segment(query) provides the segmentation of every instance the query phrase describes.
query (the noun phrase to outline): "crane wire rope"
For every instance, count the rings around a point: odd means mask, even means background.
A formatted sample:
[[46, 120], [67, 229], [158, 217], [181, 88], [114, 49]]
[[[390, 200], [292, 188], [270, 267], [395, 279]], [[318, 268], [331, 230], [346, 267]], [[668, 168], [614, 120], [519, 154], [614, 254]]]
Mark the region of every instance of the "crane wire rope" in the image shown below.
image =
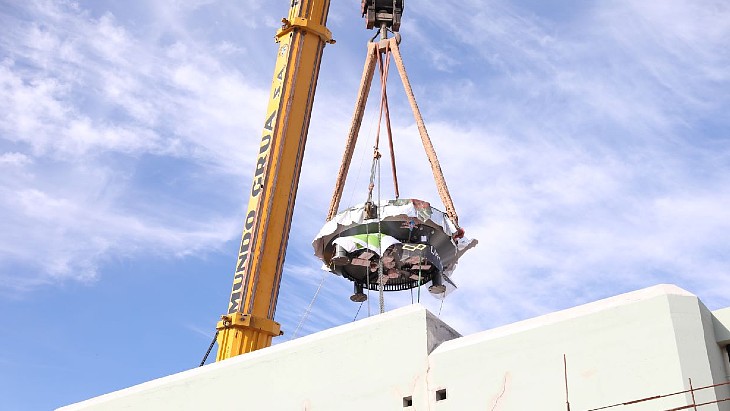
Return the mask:
[[219, 336], [219, 331], [217, 330], [202, 360], [199, 365], [199, 367], [202, 367], [206, 362], [217, 340], [218, 334]]
[[387, 94], [387, 81], [389, 70], [391, 57], [390, 48], [390, 42], [387, 41], [385, 51], [385, 61], [384, 65], [382, 57], [379, 61], [382, 85], [381, 110], [385, 116], [386, 130], [387, 130], [391, 165], [391, 171], [393, 179], [393, 184], [395, 199], [399, 199], [399, 188], [393, 140], [393, 136], [390, 119], [389, 106]]
[[[348, 203], [348, 207], [352, 207], [355, 195], [355, 192], [362, 173], [363, 166], [365, 162], [367, 151], [363, 149], [361, 154], [357, 172], [356, 174], [355, 181], [350, 190], [350, 194]], [[376, 119], [376, 113], [371, 111], [370, 116], [369, 127], [366, 142], [366, 146], [372, 141], [373, 137], [373, 130]]]
[[[381, 202], [380, 187], [381, 183], [380, 174], [380, 161], [381, 155], [379, 151], [379, 146], [381, 126], [383, 114], [384, 79], [383, 66], [381, 62], [381, 58], [380, 51], [376, 51], [376, 56], [377, 62], [381, 71], [381, 96], [380, 107], [375, 136], [375, 141], [371, 166], [366, 205], [366, 217], [370, 217], [367, 213], [369, 213], [371, 208], [375, 208], [375, 215], [378, 225], [378, 252], [377, 275], [379, 299], [379, 311], [381, 315], [384, 311], [384, 300], [383, 291], [384, 285], [382, 261], [382, 230], [380, 216], [380, 208]], [[365, 274], [366, 280], [366, 287], [368, 290], [368, 316], [371, 315], [369, 294], [370, 288], [370, 269]], [[377, 206], [373, 202], [373, 190], [376, 184], [376, 174], [377, 176]], [[366, 224], [366, 244], [370, 244], [370, 235], [369, 224]]]
[[[376, 134], [376, 145], [374, 148], [373, 160], [371, 164], [370, 178], [368, 188], [368, 197], [366, 203], [366, 219], [368, 219], [369, 207], [376, 207], [375, 213], [378, 220], [378, 235], [380, 235], [379, 206], [374, 206], [372, 199], [372, 192], [375, 186], [375, 181], [376, 169], [378, 168], [380, 155], [377, 146], [378, 142], [378, 138]], [[371, 314], [370, 305], [370, 269], [369, 267], [365, 274], [366, 281], [368, 308], [368, 318]], [[366, 224], [366, 244], [370, 244], [370, 228], [369, 224]], [[378, 250], [380, 258], [380, 246]], [[378, 279], [379, 283], [380, 279]]]
[[378, 229], [380, 240], [378, 243], [379, 253], [380, 257], [378, 263], [379, 297], [380, 313], [383, 314], [385, 310], [384, 297], [384, 285], [385, 281], [384, 277], [382, 256], [383, 252], [382, 247], [382, 233], [380, 213], [381, 193], [380, 187], [381, 183], [380, 163], [378, 158], [378, 167], [377, 171], [378, 175], [378, 212], [377, 216], [378, 224]]
[[[364, 149], [360, 158], [354, 183], [350, 190], [349, 199], [347, 203], [348, 207], [352, 207], [356, 189], [362, 173], [362, 169], [365, 162], [366, 152]], [[376, 118], [374, 111], [370, 115], [369, 127], [367, 135], [366, 144], [373, 140], [373, 129]], [[369, 296], [370, 288], [369, 276], [366, 280], [367, 297], [366, 299], [368, 302], [368, 318], [371, 314]], [[353, 322], [356, 320], [362, 307], [365, 302], [361, 302], [355, 315]], [[369, 238], [369, 227], [366, 226], [366, 238]], [[338, 232], [338, 237], [342, 234]]]
[[[379, 310], [381, 314], [384, 312], [384, 300], [383, 291], [384, 285], [382, 257], [382, 231], [380, 215], [380, 204], [381, 200], [380, 193], [380, 153], [377, 145], [378, 139], [376, 134], [376, 145], [374, 148], [373, 159], [371, 167], [370, 182], [368, 188], [368, 198], [366, 204], [366, 218], [371, 216], [367, 215], [369, 207], [375, 207], [375, 216], [378, 226], [377, 236], [378, 240], [378, 255], [379, 259], [377, 264], [379, 301]], [[370, 290], [370, 268], [365, 276], [366, 278], [368, 293], [368, 316], [370, 316], [369, 292]], [[373, 202], [373, 190], [376, 186], [375, 181], [377, 175], [377, 206]], [[370, 239], [369, 224], [366, 224], [366, 244], [370, 244]]]
[[[367, 46], [367, 50], [365, 62], [356, 100], [355, 109], [348, 134], [339, 171], [335, 181], [335, 185], [327, 217], [327, 221], [332, 220], [337, 213], [350, 167], [353, 154], [356, 146], [362, 123], [375, 69], [375, 62], [377, 51], [377, 44], [370, 42]], [[362, 162], [359, 167], [362, 168]]]
[[430, 164], [439, 195], [446, 209], [447, 216], [453, 221], [457, 228], [459, 228], [458, 217], [436, 153], [427, 131], [419, 108], [418, 107], [399, 49], [397, 39], [388, 39], [392, 46], [392, 52], [395, 63], [403, 84], [406, 95], [412, 110], [423, 146]]
[[372, 192], [375, 178], [377, 173], [377, 210], [376, 215], [378, 226], [378, 252], [379, 256], [378, 265], [378, 280], [379, 310], [381, 314], [385, 312], [384, 291], [385, 276], [384, 278], [382, 256], [383, 252], [382, 247], [382, 229], [380, 213], [380, 209], [382, 200], [381, 195], [381, 174], [379, 145], [382, 121], [385, 114], [391, 154], [392, 166], [392, 170], [394, 178], [394, 188], [396, 192], [396, 199], [398, 196], [397, 179], [395, 169], [395, 159], [393, 151], [392, 134], [390, 125], [387, 98], [387, 79], [390, 59], [389, 41], [385, 46], [384, 59], [379, 49], [376, 53], [376, 63], [379, 67], [381, 84], [380, 106], [376, 133], [370, 184], [368, 190], [368, 202], [372, 202]]
[[[351, 125], [350, 137], [348, 141], [340, 170], [336, 179], [335, 190], [331, 204], [328, 219], [329, 220], [337, 213], [335, 207], [339, 204], [347, 173], [345, 165], [349, 165], [357, 138], [354, 129], [359, 131], [362, 120], [362, 114], [358, 114], [365, 106], [367, 100], [365, 90], [370, 89], [364, 85], [369, 84], [373, 77], [372, 72], [377, 64], [380, 72], [381, 82], [381, 93], [379, 114], [377, 119], [376, 144], [377, 147], [384, 114], [388, 136], [393, 184], [396, 199], [399, 199], [399, 190], [392, 132], [386, 86], [391, 58], [391, 42], [385, 38], [378, 44], [373, 43], [374, 36], [369, 45], [365, 71], [361, 80], [360, 92], [356, 106], [356, 112]], [[356, 181], [359, 179], [364, 161], [364, 152], [356, 174]], [[350, 191], [349, 204], [352, 207], [356, 183]], [[372, 137], [372, 126], [375, 116], [373, 112], [373, 118], [370, 122], [370, 129], [368, 133], [368, 142]], [[370, 59], [376, 60], [372, 63], [371, 69], [367, 69]], [[384, 51], [380, 50], [379, 46], [383, 45]], [[383, 54], [387, 55], [385, 59], [381, 58]], [[392, 31], [386, 29], [385, 34]]]
[[323, 271], [322, 279], [321, 279], [319, 284], [314, 294], [312, 299], [309, 304], [299, 321], [295, 330], [291, 337], [290, 336], [289, 341], [293, 340], [297, 335], [301, 327], [308, 317], [320, 291], [326, 278], [328, 273], [325, 271]]
[[356, 321], [359, 314], [364, 303], [364, 302], [365, 301], [361, 302], [356, 312], [355, 316], [352, 321], [353, 322], [355, 322]]
[[[369, 269], [368, 267], [368, 272], [366, 272], [366, 277], [365, 275], [366, 281], [367, 296], [366, 300], [368, 304], [367, 305], [368, 317], [372, 316], [371, 315], [370, 298], [370, 276]], [[366, 242], [369, 240], [370, 236], [369, 229], [369, 225], [366, 225]]]
[[[390, 41], [386, 41], [384, 51], [377, 50], [376, 55], [376, 63], [379, 69], [381, 82], [381, 91], [379, 113], [376, 134], [376, 138], [375, 149], [379, 150], [379, 143], [382, 121], [385, 116], [385, 123], [388, 139], [391, 163], [391, 170], [393, 178], [393, 185], [395, 198], [399, 199], [399, 190], [392, 133], [389, 111], [389, 107], [387, 93], [387, 83], [391, 57]], [[380, 181], [377, 183], [380, 185]]]

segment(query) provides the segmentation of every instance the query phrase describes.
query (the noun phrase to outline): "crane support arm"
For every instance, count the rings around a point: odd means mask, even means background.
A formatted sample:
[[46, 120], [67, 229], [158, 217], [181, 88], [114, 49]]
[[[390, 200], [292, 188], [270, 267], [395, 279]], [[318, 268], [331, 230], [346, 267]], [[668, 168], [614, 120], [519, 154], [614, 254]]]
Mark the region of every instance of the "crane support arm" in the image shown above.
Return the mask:
[[292, 0], [288, 18], [282, 20], [284, 24], [276, 37], [279, 47], [263, 131], [257, 159], [227, 313], [218, 323], [218, 361], [269, 346], [274, 336], [280, 335], [280, 326], [274, 319], [285, 254], [290, 228], [321, 59], [325, 44], [333, 42], [329, 30], [325, 27], [330, 0]]

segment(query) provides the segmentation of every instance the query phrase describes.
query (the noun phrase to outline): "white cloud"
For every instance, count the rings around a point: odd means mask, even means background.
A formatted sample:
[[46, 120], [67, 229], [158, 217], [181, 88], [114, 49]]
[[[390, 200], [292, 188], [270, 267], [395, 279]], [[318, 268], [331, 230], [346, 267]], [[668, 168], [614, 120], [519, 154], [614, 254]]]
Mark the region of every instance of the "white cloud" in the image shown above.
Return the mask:
[[[213, 250], [236, 235], [240, 223], [233, 217], [222, 217], [223, 208], [204, 209], [193, 203], [181, 211], [178, 199], [168, 195], [153, 195], [154, 204], [140, 204], [140, 183], [135, 181], [136, 170], [146, 166], [149, 156], [175, 159], [180, 165], [177, 170], [162, 170], [160, 177], [176, 179], [194, 178], [208, 188], [186, 191], [202, 194], [212, 186], [203, 181], [224, 181], [232, 187], [244, 185], [240, 164], [251, 166], [253, 159], [243, 154], [258, 145], [261, 120], [268, 90], [251, 87], [230, 61], [219, 60], [206, 40], [189, 38], [170, 43], [158, 43], [158, 38], [144, 38], [122, 26], [108, 11], [97, 18], [75, 3], [30, 2], [14, 15], [2, 15], [7, 34], [0, 42], [5, 57], [0, 66], [0, 112], [0, 143], [12, 150], [0, 156], [2, 166], [14, 165], [13, 174], [0, 179], [3, 196], [0, 208], [5, 216], [0, 250], [6, 263], [0, 264], [1, 289], [27, 289], [35, 285], [67, 279], [86, 281], [96, 278], [99, 264], [114, 256], [149, 254], [186, 255], [194, 251]], [[194, 202], [211, 202], [203, 195]], [[234, 199], [231, 195], [226, 206], [232, 208]], [[11, 267], [26, 267], [21, 274]], [[211, 170], [201, 173], [195, 168]]]
[[32, 161], [29, 157], [21, 153], [13, 152], [0, 154], [0, 165], [15, 167], [22, 167], [31, 163]]
[[[727, 142], [728, 74], [729, 7], [721, 2], [664, 2], [661, 7], [624, 2], [585, 6], [561, 20], [520, 9], [510, 3], [469, 0], [434, 12], [428, 5], [409, 5], [402, 46], [409, 74], [466, 232], [481, 241], [478, 247], [465, 255], [455, 278], [462, 288], [444, 303], [444, 316], [463, 331], [476, 330], [658, 282], [676, 282], [715, 301], [727, 301], [715, 285], [726, 264], [729, 218], [724, 206], [730, 196], [725, 172], [730, 154]], [[130, 24], [120, 13], [91, 12], [71, 3], [33, 2], [23, 10], [32, 20], [3, 15], [7, 34], [2, 43], [0, 142], [8, 147], [0, 159], [0, 166], [14, 173], [1, 178], [4, 199], [0, 206], [17, 224], [4, 223], [4, 232], [29, 233], [0, 241], [0, 253], [27, 264], [34, 259], [50, 228], [57, 239], [28, 281], [55, 281], [59, 278], [89, 279], [110, 254], [138, 256], [140, 252], [205, 251], [239, 235], [240, 222], [231, 210], [239, 211], [241, 198], [219, 183], [245, 190], [260, 133], [275, 47], [265, 47], [283, 11], [259, 1], [236, 5], [205, 2], [154, 3], [155, 23]], [[343, 6], [334, 5], [338, 44], [325, 51], [299, 193], [287, 268], [295, 291], [282, 291], [285, 321], [294, 324], [320, 278], [317, 265], [309, 255], [309, 241], [323, 221], [349, 122], [365, 50], [347, 43], [350, 21]], [[423, 198], [440, 207], [428, 165], [396, 76], [389, 83], [402, 195]], [[366, 116], [342, 206], [364, 200], [374, 125], [372, 112]], [[327, 280], [318, 323], [306, 325], [305, 332], [343, 320], [357, 309], [347, 300], [349, 284], [340, 279]], [[234, 39], [220, 34], [241, 23], [244, 33]], [[410, 302], [409, 295], [389, 297], [389, 307]], [[426, 303], [436, 312], [438, 301]], [[204, 29], [202, 22], [217, 21]]]
[[[434, 13], [428, 8], [411, 7], [402, 47], [418, 99], [466, 232], [480, 240], [478, 247], [464, 256], [456, 275], [460, 288], [445, 304], [453, 310], [448, 320], [472, 331], [662, 282], [674, 282], [702, 296], [712, 306], [727, 305], [725, 273], [730, 249], [730, 213], [725, 209], [730, 192], [726, 175], [730, 150], [727, 138], [728, 55], [723, 51], [730, 36], [728, 6], [714, 1], [689, 5], [679, 1], [660, 6], [638, 6], [631, 2], [585, 7], [566, 22], [531, 15], [502, 1], [484, 7], [475, 0]], [[402, 113], [394, 119], [401, 191], [406, 197], [413, 195], [440, 204], [409, 110], [402, 97], [398, 78], [390, 80], [391, 110]], [[346, 191], [366, 188], [365, 174], [355, 183], [358, 156], [364, 156], [367, 169], [369, 144], [360, 142]], [[459, 57], [448, 65], [449, 76], [437, 71], [445, 68], [439, 54]], [[391, 296], [395, 305], [409, 303], [408, 298]], [[366, 119], [360, 141], [370, 135]]]

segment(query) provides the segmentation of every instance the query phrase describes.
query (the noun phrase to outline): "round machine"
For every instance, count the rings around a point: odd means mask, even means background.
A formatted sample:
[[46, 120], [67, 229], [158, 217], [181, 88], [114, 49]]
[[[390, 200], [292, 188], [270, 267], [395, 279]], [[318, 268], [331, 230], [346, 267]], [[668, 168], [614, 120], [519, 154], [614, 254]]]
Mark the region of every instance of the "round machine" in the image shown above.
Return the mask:
[[346, 209], [327, 222], [313, 242], [315, 255], [323, 261], [324, 269], [346, 278], [354, 283], [354, 293], [351, 299], [358, 302], [366, 300], [365, 289], [380, 290], [382, 274], [382, 291], [395, 291], [409, 289], [430, 283], [429, 291], [433, 294], [443, 295], [450, 288], [456, 287], [450, 277], [461, 254], [476, 244], [476, 240], [464, 239], [462, 231], [442, 212], [430, 206], [428, 202], [412, 199], [398, 199], [379, 205], [368, 203]]

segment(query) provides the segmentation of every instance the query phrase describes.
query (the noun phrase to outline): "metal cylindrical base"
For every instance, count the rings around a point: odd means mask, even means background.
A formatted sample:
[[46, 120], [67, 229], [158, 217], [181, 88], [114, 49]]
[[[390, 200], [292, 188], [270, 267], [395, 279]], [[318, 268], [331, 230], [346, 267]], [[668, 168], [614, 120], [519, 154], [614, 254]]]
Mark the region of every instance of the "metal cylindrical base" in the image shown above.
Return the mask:
[[368, 295], [364, 294], [362, 285], [358, 283], [354, 283], [354, 293], [350, 298], [351, 301], [356, 302], [363, 302], [367, 300], [367, 296]]
[[343, 266], [349, 264], [351, 260], [347, 255], [347, 251], [341, 246], [337, 245], [335, 249], [335, 254], [332, 258], [331, 261], [334, 265], [339, 266]]
[[446, 289], [445, 285], [443, 285], [441, 273], [434, 273], [433, 277], [432, 278], [432, 284], [428, 289], [430, 293], [435, 294], [440, 294], [445, 293]]

